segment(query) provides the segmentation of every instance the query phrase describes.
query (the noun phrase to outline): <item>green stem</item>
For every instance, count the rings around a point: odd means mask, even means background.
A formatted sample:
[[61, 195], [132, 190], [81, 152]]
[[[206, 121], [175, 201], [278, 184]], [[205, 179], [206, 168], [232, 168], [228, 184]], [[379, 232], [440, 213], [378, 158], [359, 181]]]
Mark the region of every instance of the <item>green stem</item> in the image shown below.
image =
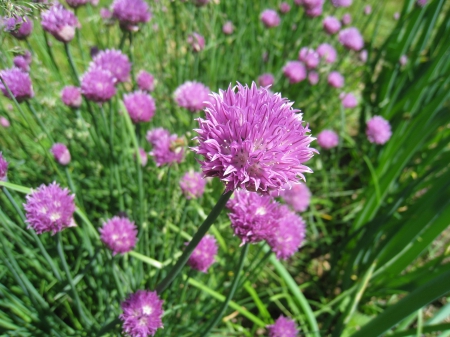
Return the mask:
[[68, 43], [64, 43], [64, 45], [65, 51], [69, 61], [74, 77], [77, 86], [78, 85], [79, 87], [80, 83], [80, 82], [77, 70], [76, 69], [74, 61], [70, 51], [69, 45]]
[[57, 71], [59, 76], [61, 76], [58, 65], [57, 64], [54, 57], [53, 52], [49, 44], [47, 32], [45, 31], [43, 31], [45, 43], [46, 48], [52, 62], [54, 66]]
[[127, 33], [124, 29], [122, 32], [122, 35], [119, 46], [119, 50], [122, 50], [127, 36]]

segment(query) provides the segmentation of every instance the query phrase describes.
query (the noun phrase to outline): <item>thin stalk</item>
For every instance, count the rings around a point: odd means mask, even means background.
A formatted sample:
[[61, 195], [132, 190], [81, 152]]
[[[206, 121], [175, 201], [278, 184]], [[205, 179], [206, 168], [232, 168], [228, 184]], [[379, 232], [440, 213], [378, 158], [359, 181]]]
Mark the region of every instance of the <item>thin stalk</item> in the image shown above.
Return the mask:
[[59, 68], [56, 62], [54, 57], [53, 52], [49, 44], [47, 32], [45, 31], [43, 31], [45, 43], [46, 48], [52, 62], [59, 75], [60, 75], [61, 77]]
[[68, 43], [64, 43], [64, 48], [70, 64], [70, 66], [72, 70], [76, 84], [78, 87], [80, 84], [80, 82], [77, 70], [76, 71], [75, 63], [74, 63], [72, 55], [70, 51], [69, 45]]
[[[82, 46], [81, 39], [81, 31], [80, 29], [76, 29], [76, 37], [79, 50], [81, 57], [83, 61], [84, 63], [86, 59], [85, 56]], [[78, 9], [79, 8], [75, 8], [74, 11], [76, 16], [78, 17], [77, 13]]]
[[127, 36], [127, 32], [124, 30], [122, 30], [122, 35], [119, 46], [119, 50], [122, 50]]

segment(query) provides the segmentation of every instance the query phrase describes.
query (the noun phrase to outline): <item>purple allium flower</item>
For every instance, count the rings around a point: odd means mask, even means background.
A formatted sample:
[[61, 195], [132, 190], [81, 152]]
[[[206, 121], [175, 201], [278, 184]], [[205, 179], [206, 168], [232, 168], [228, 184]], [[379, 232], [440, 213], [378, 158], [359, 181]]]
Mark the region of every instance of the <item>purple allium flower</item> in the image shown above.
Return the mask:
[[6, 181], [8, 166], [9, 165], [7, 161], [4, 158], [1, 151], [0, 152], [0, 181]]
[[139, 148], [139, 153], [141, 160], [141, 166], [144, 167], [146, 166], [148, 161], [148, 157], [147, 153], [143, 148]]
[[284, 14], [288, 13], [290, 10], [291, 9], [290, 5], [286, 2], [282, 2], [279, 6], [280, 12]]
[[218, 250], [218, 246], [217, 245], [216, 240], [213, 236], [209, 235], [205, 235], [194, 250], [189, 259], [187, 263], [192, 268], [201, 272], [206, 273], [209, 267], [215, 262], [215, 258], [217, 254]]
[[66, 9], [59, 3], [55, 3], [48, 10], [41, 12], [41, 24], [44, 30], [48, 32], [54, 36], [58, 41], [66, 43], [71, 41], [75, 37], [75, 28], [82, 28], [77, 18], [74, 13]]
[[127, 55], [118, 50], [110, 49], [112, 50], [107, 50], [101, 51], [95, 56], [92, 62], [92, 67], [108, 71], [111, 73], [117, 82], [126, 82], [130, 80], [131, 64], [129, 60]]
[[325, 149], [329, 149], [333, 148], [337, 146], [339, 142], [339, 136], [334, 131], [330, 130], [323, 130], [323, 131], [319, 133], [317, 137], [317, 141], [319, 145], [320, 146]]
[[38, 234], [51, 231], [53, 235], [68, 227], [72, 227], [76, 225], [73, 219], [73, 214], [75, 210], [74, 195], [66, 188], [62, 189], [56, 182], [54, 182], [47, 186], [43, 184], [38, 188], [26, 196], [27, 201], [24, 205], [28, 227], [29, 228], [33, 228], [36, 232]]
[[160, 299], [156, 291], [139, 290], [135, 293], [130, 295], [121, 305], [123, 312], [119, 317], [123, 322], [123, 332], [132, 337], [144, 337], [153, 336], [159, 328], [163, 328], [163, 326], [161, 318], [163, 314], [162, 306], [164, 301]]
[[5, 117], [1, 116], [0, 117], [0, 125], [5, 128], [8, 128], [10, 126], [10, 122]]
[[364, 46], [364, 41], [362, 36], [357, 28], [353, 27], [348, 27], [350, 28], [343, 29], [339, 34], [339, 40], [342, 45], [348, 49], [357, 51], [361, 50]]
[[134, 123], [147, 122], [151, 120], [154, 115], [155, 111], [155, 103], [153, 98], [148, 94], [142, 91], [136, 91], [136, 92], [125, 94], [123, 100], [127, 111], [130, 117]]
[[352, 3], [353, 0], [332, 0], [333, 5], [336, 7], [349, 7]]
[[234, 29], [233, 23], [231, 21], [227, 21], [223, 26], [222, 28], [222, 32], [227, 35], [231, 35], [233, 33]]
[[417, 0], [416, 3], [418, 6], [423, 7], [427, 4], [428, 0]]
[[119, 20], [120, 26], [124, 29], [128, 30], [133, 31], [137, 29], [139, 23], [146, 23], [151, 19], [152, 15], [149, 8], [148, 4], [143, 0], [114, 0], [112, 5], [113, 17]]
[[68, 165], [71, 161], [71, 157], [70, 153], [68, 149], [65, 144], [60, 143], [56, 143], [52, 146], [51, 151], [56, 161], [60, 164], [64, 166]]
[[110, 20], [112, 18], [113, 14], [108, 8], [101, 8], [100, 11], [100, 15], [103, 20]]
[[394, 19], [397, 20], [400, 18], [400, 13], [399, 12], [395, 12], [393, 16]]
[[344, 78], [339, 72], [335, 71], [332, 71], [328, 76], [328, 84], [333, 87], [338, 88], [342, 88], [344, 84]]
[[285, 185], [285, 190], [281, 191], [280, 195], [287, 204], [292, 207], [293, 210], [297, 212], [304, 212], [309, 206], [311, 197], [311, 193], [309, 189], [305, 184], [301, 183], [296, 183], [291, 186]]
[[286, 65], [283, 67], [283, 71], [284, 75], [288, 78], [290, 83], [292, 84], [300, 82], [306, 79], [307, 75], [307, 71], [306, 68], [302, 62], [296, 61], [288, 61]]
[[187, 39], [187, 43], [190, 45], [191, 49], [194, 53], [197, 53], [201, 51], [205, 48], [205, 38], [201, 35], [195, 32], [191, 34], [190, 34]]
[[260, 19], [264, 25], [268, 28], [277, 27], [280, 23], [280, 18], [278, 14], [275, 10], [267, 9], [263, 11], [260, 16]]
[[372, 12], [372, 6], [370, 5], [366, 5], [364, 8], [364, 14], [366, 15], [370, 15]]
[[369, 142], [379, 144], [381, 145], [387, 142], [390, 138], [392, 134], [391, 129], [390, 123], [381, 116], [375, 116], [367, 122], [366, 134]]
[[315, 71], [310, 71], [308, 75], [308, 80], [310, 84], [314, 86], [315, 85], [319, 82], [319, 74]]
[[144, 91], [150, 92], [154, 91], [155, 86], [154, 79], [153, 75], [143, 70], [141, 70], [138, 74], [136, 80], [137, 83], [139, 88]]
[[338, 32], [341, 28], [341, 24], [339, 20], [336, 18], [332, 16], [327, 16], [323, 21], [323, 27], [325, 31], [329, 34], [334, 34]]
[[305, 13], [307, 16], [312, 17], [312, 18], [317, 17], [321, 15], [323, 10], [322, 5], [321, 6], [310, 8], [306, 8]]
[[175, 134], [170, 135], [169, 131], [162, 128], [158, 128], [148, 131], [147, 135], [147, 139], [151, 144], [153, 146], [153, 150], [149, 154], [154, 157], [157, 166], [160, 166], [164, 164], [170, 164], [174, 162], [180, 163], [183, 159], [184, 155], [184, 141]]
[[407, 64], [408, 60], [407, 56], [406, 55], [402, 55], [399, 60], [399, 62], [401, 66], [405, 66]]
[[126, 253], [130, 251], [135, 247], [137, 240], [137, 229], [134, 223], [125, 217], [120, 217], [116, 216], [104, 223], [102, 228], [99, 229], [101, 241], [111, 250], [113, 251], [113, 255]]
[[265, 73], [258, 77], [258, 84], [263, 87], [272, 86], [274, 82], [274, 77], [272, 74], [268, 73]]
[[351, 93], [346, 93], [348, 94], [342, 93], [340, 97], [341, 99], [342, 104], [344, 108], [353, 108], [357, 106], [358, 104], [358, 102], [355, 96]]
[[29, 64], [27, 60], [24, 56], [20, 55], [16, 56], [13, 59], [14, 66], [18, 68], [24, 72], [29, 72], [30, 70]]
[[33, 29], [33, 22], [31, 18], [24, 16], [26, 17], [21, 18], [23, 17], [13, 18], [15, 17], [7, 18], [5, 20], [5, 31], [8, 32], [16, 38], [20, 40], [26, 39], [31, 33]]
[[287, 259], [295, 253], [303, 243], [305, 236], [305, 222], [300, 216], [289, 210], [288, 206], [280, 206], [280, 212], [282, 217], [278, 221], [279, 225], [275, 233], [267, 239], [269, 245], [275, 253], [278, 259]]
[[69, 7], [73, 8], [77, 8], [84, 5], [90, 1], [88, 0], [66, 0], [67, 3]]
[[294, 0], [295, 5], [299, 6], [303, 6], [303, 0]]
[[73, 86], [68, 86], [64, 87], [61, 93], [61, 99], [66, 106], [73, 108], [78, 108], [81, 106], [82, 102], [82, 97], [80, 88]]
[[109, 71], [104, 70], [95, 68], [91, 68], [88, 72], [84, 74], [81, 80], [81, 91], [84, 96], [89, 100], [93, 101], [97, 103], [103, 103], [109, 101], [116, 93], [116, 89], [114, 85], [114, 78]]
[[182, 191], [186, 199], [198, 198], [202, 196], [204, 192], [206, 181], [203, 177], [201, 173], [195, 172], [187, 172], [181, 179], [179, 184]]
[[198, 118], [200, 128], [195, 130], [199, 135], [195, 138], [199, 144], [192, 150], [205, 158], [201, 162], [203, 173], [208, 177], [217, 177], [225, 183], [227, 192], [240, 188], [263, 193], [269, 193], [274, 190], [280, 190], [285, 183], [297, 181], [298, 177], [305, 179], [303, 173], [313, 171], [303, 164], [312, 157], [315, 151], [308, 146], [314, 138], [306, 134], [310, 131], [308, 126], [303, 126], [302, 115], [298, 110], [292, 108], [293, 103], [284, 98], [279, 94], [273, 94], [263, 87], [258, 88], [254, 82], [250, 87], [239, 84], [224, 91], [220, 90], [218, 94], [213, 93], [213, 99], [205, 110], [207, 119]]
[[280, 316], [275, 322], [275, 324], [267, 326], [267, 328], [269, 331], [269, 337], [296, 337], [298, 336], [298, 332], [297, 327], [294, 320], [287, 318], [283, 316]]
[[210, 0], [195, 0], [193, 1], [196, 6], [201, 7], [199, 6], [204, 6], [208, 4]]
[[209, 93], [210, 95], [210, 89], [201, 83], [194, 81], [187, 81], [181, 85], [175, 90], [174, 95], [175, 100], [179, 106], [187, 109], [192, 112], [197, 112], [204, 109], [206, 106], [206, 102], [210, 101]]
[[0, 80], [0, 89], [6, 97], [12, 99], [9, 94], [7, 89], [8, 87], [15, 99], [19, 102], [24, 101], [33, 97], [34, 93], [30, 77], [28, 73], [24, 72], [17, 68], [11, 68], [13, 69], [0, 70], [0, 78], [2, 78], [6, 85], [6, 88]]
[[311, 69], [312, 68], [316, 68], [318, 65], [320, 61], [320, 57], [318, 53], [311, 48], [305, 47], [304, 47], [300, 49], [298, 59], [306, 64], [307, 67]]
[[333, 63], [336, 61], [337, 57], [337, 53], [333, 46], [329, 45], [331, 44], [324, 43], [320, 45], [319, 45], [317, 49], [317, 52], [321, 58], [325, 60], [325, 62], [329, 63]]
[[350, 25], [352, 21], [351, 15], [349, 13], [345, 13], [342, 17], [341, 21], [344, 26]]
[[359, 60], [360, 58], [361, 62], [366, 63], [368, 58], [368, 51], [365, 49], [361, 51], [359, 55]]

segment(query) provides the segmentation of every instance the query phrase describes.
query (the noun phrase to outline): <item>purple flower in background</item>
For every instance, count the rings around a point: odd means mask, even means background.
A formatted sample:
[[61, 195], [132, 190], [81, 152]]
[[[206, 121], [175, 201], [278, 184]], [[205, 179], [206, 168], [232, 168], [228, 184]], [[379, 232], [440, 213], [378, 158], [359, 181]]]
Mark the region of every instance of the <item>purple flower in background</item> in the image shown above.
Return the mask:
[[100, 51], [94, 58], [91, 65], [92, 68], [96, 68], [108, 71], [111, 73], [117, 82], [126, 82], [130, 80], [131, 64], [129, 60], [127, 55], [118, 50], [110, 49], [112, 50], [108, 50]]
[[359, 55], [359, 60], [360, 58], [361, 62], [366, 63], [368, 58], [368, 51], [364, 49], [364, 50], [361, 51]]
[[160, 299], [156, 291], [137, 290], [139, 291], [130, 295], [125, 301], [120, 304], [123, 312], [119, 317], [123, 322], [123, 332], [132, 337], [144, 337], [153, 336], [159, 328], [163, 328], [162, 319], [163, 311], [162, 306], [164, 301]]
[[76, 28], [82, 28], [77, 18], [74, 13], [66, 9], [59, 3], [55, 3], [48, 10], [41, 12], [41, 24], [44, 30], [48, 32], [54, 36], [58, 41], [66, 43], [70, 42], [74, 37]]
[[113, 17], [119, 20], [121, 28], [128, 30], [133, 31], [138, 29], [138, 24], [147, 22], [151, 19], [152, 15], [149, 8], [148, 4], [143, 0], [114, 0], [112, 5]]
[[400, 13], [399, 12], [395, 12], [393, 16], [394, 19], [397, 20], [400, 18]]
[[428, 0], [417, 0], [416, 3], [418, 6], [423, 7], [427, 4]]
[[364, 14], [366, 15], [370, 15], [372, 12], [372, 6], [368, 5], [367, 4], [364, 8]]
[[342, 88], [344, 85], [344, 78], [339, 72], [335, 71], [332, 71], [328, 76], [328, 84], [333, 87], [336, 88]]
[[215, 258], [217, 254], [218, 250], [218, 246], [217, 245], [216, 240], [213, 236], [206, 234], [202, 239], [192, 253], [187, 263], [190, 267], [201, 272], [206, 273], [210, 266], [215, 262]]
[[75, 210], [74, 195], [66, 188], [62, 189], [56, 182], [54, 182], [47, 186], [43, 184], [38, 188], [26, 196], [27, 201], [24, 205], [28, 227], [26, 228], [32, 228], [39, 234], [46, 232], [52, 232], [53, 235], [68, 227], [76, 226], [73, 218], [73, 214]]
[[89, 100], [93, 101], [97, 103], [103, 103], [109, 101], [116, 93], [115, 84], [114, 78], [109, 71], [104, 70], [95, 68], [91, 68], [88, 72], [84, 74], [81, 80], [81, 91], [84, 96]]
[[31, 18], [24, 16], [26, 17], [21, 17], [15, 18], [13, 17], [9, 18], [5, 18], [5, 31], [10, 33], [11, 35], [20, 40], [26, 39], [31, 33], [33, 29], [33, 22]]
[[16, 56], [13, 59], [14, 66], [18, 68], [24, 72], [29, 72], [30, 70], [29, 64], [27, 60], [24, 56], [20, 55]]
[[157, 167], [165, 164], [170, 164], [176, 162], [180, 163], [183, 159], [184, 155], [184, 141], [175, 134], [170, 135], [169, 131], [162, 128], [158, 128], [148, 131], [147, 135], [147, 139], [153, 147], [153, 150], [149, 154], [154, 157]]
[[268, 73], [265, 73], [258, 77], [258, 84], [263, 87], [267, 87], [273, 85], [274, 81], [274, 77], [272, 74]]
[[317, 67], [320, 61], [320, 57], [318, 53], [311, 48], [305, 47], [304, 47], [300, 49], [298, 60], [304, 62], [308, 68], [312, 69]]
[[154, 115], [155, 111], [155, 103], [153, 98], [148, 94], [142, 91], [136, 91], [136, 92], [125, 94], [123, 100], [127, 111], [130, 117], [134, 123], [147, 122], [151, 120]]
[[321, 15], [323, 10], [323, 2], [321, 5], [316, 7], [310, 8], [306, 8], [305, 13], [307, 16], [312, 17], [312, 18], [317, 17]]
[[5, 117], [1, 116], [0, 117], [0, 125], [5, 128], [11, 127], [10, 126], [10, 122]]
[[103, 20], [109, 20], [113, 17], [113, 13], [107, 8], [101, 8], [100, 11], [100, 15]]
[[64, 87], [61, 93], [61, 99], [66, 106], [73, 108], [78, 108], [81, 106], [82, 102], [82, 97], [80, 88], [73, 86], [68, 86]]
[[181, 179], [179, 184], [182, 191], [186, 199], [198, 198], [202, 196], [204, 192], [206, 181], [203, 177], [201, 173], [195, 172], [187, 172]]
[[84, 5], [90, 1], [88, 0], [66, 0], [67, 3], [69, 7], [73, 8], [77, 8]]
[[187, 39], [187, 43], [190, 45], [191, 49], [194, 53], [197, 53], [201, 51], [205, 48], [205, 38], [201, 35], [195, 32], [191, 34], [190, 34]]
[[144, 167], [147, 165], [148, 159], [147, 153], [143, 148], [139, 148], [139, 153], [141, 160], [141, 166]]
[[294, 320], [287, 318], [283, 316], [280, 316], [275, 322], [275, 324], [267, 326], [267, 328], [269, 331], [269, 337], [296, 337], [298, 336], [298, 332], [297, 327]]
[[310, 84], [314, 86], [315, 85], [319, 82], [319, 74], [315, 71], [310, 71], [308, 75], [308, 80]]
[[348, 27], [350, 28], [343, 29], [339, 34], [339, 40], [342, 45], [348, 49], [352, 50], [357, 51], [361, 50], [364, 46], [364, 40], [358, 29], [354, 27]]
[[280, 18], [278, 14], [275, 10], [267, 9], [263, 11], [260, 16], [260, 19], [264, 25], [268, 28], [270, 28], [278, 26], [280, 23]]
[[126, 253], [130, 251], [135, 247], [137, 240], [137, 235], [138, 231], [134, 223], [125, 217], [118, 217], [116, 216], [104, 223], [102, 228], [99, 229], [101, 241], [113, 252], [113, 255]]
[[4, 158], [2, 154], [2, 152], [0, 152], [0, 181], [6, 181], [8, 166], [9, 165], [7, 161]]
[[210, 95], [210, 89], [201, 83], [193, 81], [187, 81], [181, 85], [175, 90], [174, 94], [174, 98], [177, 103], [180, 107], [185, 108], [192, 112], [197, 112], [204, 109], [206, 106], [206, 102], [210, 101], [209, 93]]
[[223, 26], [222, 28], [222, 32], [227, 35], [231, 35], [233, 33], [234, 29], [233, 23], [231, 21], [227, 21]]
[[329, 149], [333, 148], [337, 146], [339, 142], [339, 136], [334, 131], [330, 130], [323, 130], [323, 131], [319, 133], [317, 137], [317, 141], [319, 145], [320, 146], [325, 149]]
[[292, 108], [293, 103], [284, 98], [279, 94], [273, 94], [263, 87], [259, 87], [253, 82], [250, 87], [239, 84], [224, 91], [220, 90], [218, 94], [213, 93], [213, 98], [206, 109], [206, 119], [199, 118], [199, 129], [196, 128], [198, 145], [192, 149], [195, 153], [205, 158], [200, 162], [204, 174], [208, 177], [217, 177], [225, 183], [227, 192], [240, 188], [267, 194], [272, 191], [281, 189], [285, 183], [298, 181], [298, 177], [305, 179], [303, 173], [313, 171], [303, 164], [317, 152], [309, 146], [313, 139], [309, 134], [309, 126], [303, 126], [302, 115], [298, 110]]
[[320, 45], [319, 45], [317, 49], [317, 52], [321, 58], [325, 60], [325, 62], [329, 63], [333, 63], [336, 61], [337, 57], [337, 53], [333, 46], [329, 45], [331, 44], [324, 43]]
[[290, 5], [286, 2], [282, 2], [279, 6], [280, 12], [284, 14], [288, 13], [290, 10], [291, 9]]
[[32, 98], [34, 94], [30, 77], [28, 73], [24, 72], [17, 68], [11, 68], [13, 69], [0, 70], [0, 78], [2, 78], [6, 85], [6, 88], [0, 80], [0, 89], [6, 97], [12, 99], [8, 92], [7, 88], [9, 88], [14, 98], [19, 102]]
[[60, 164], [64, 166], [68, 165], [71, 161], [71, 157], [70, 153], [68, 149], [65, 144], [60, 143], [56, 143], [52, 146], [51, 151], [56, 161]]
[[406, 55], [402, 55], [399, 60], [399, 62], [401, 66], [405, 66], [407, 64], [408, 60], [407, 56]]
[[348, 6], [352, 5], [352, 2], [353, 0], [332, 0], [333, 5], [336, 7], [350, 7]]
[[295, 5], [299, 6], [303, 6], [303, 0], [294, 0]]
[[309, 206], [311, 197], [311, 193], [309, 189], [305, 184], [301, 183], [297, 183], [290, 186], [286, 185], [284, 190], [280, 192], [280, 195], [286, 203], [288, 205], [296, 212], [304, 212]]
[[391, 129], [390, 123], [381, 116], [375, 116], [367, 122], [366, 134], [369, 142], [379, 144], [381, 145], [387, 142], [390, 138], [392, 134]]
[[355, 108], [358, 104], [358, 102], [355, 96], [351, 93], [346, 93], [348, 94], [342, 93], [340, 96], [342, 104], [344, 108]]
[[283, 67], [283, 71], [284, 75], [288, 78], [290, 83], [293, 84], [300, 82], [306, 79], [307, 75], [307, 71], [305, 66], [302, 62], [296, 61], [288, 61], [286, 65]]
[[144, 91], [150, 92], [154, 91], [155, 86], [154, 79], [153, 75], [143, 70], [141, 70], [138, 74], [136, 80], [137, 83], [139, 88]]
[[332, 16], [327, 16], [323, 21], [323, 27], [325, 31], [329, 34], [334, 34], [338, 32], [341, 28], [341, 24], [339, 20], [336, 18]]
[[196, 6], [201, 7], [199, 6], [204, 6], [208, 4], [210, 0], [196, 0], [192, 1], [194, 2]]
[[342, 19], [341, 20], [343, 25], [346, 26], [350, 24], [351, 24], [352, 20], [351, 15], [349, 13], [345, 13], [342, 17]]

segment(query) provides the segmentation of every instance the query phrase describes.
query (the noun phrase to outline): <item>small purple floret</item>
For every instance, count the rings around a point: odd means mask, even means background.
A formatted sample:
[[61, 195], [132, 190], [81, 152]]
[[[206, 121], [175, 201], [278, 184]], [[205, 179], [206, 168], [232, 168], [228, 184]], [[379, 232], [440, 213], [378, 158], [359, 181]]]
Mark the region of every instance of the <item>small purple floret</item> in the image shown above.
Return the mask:
[[30, 67], [28, 62], [26, 58], [24, 56], [20, 55], [16, 56], [13, 59], [14, 66], [18, 68], [24, 72], [28, 72], [30, 71]]
[[210, 266], [215, 262], [215, 258], [217, 254], [218, 250], [218, 246], [216, 240], [213, 236], [209, 235], [205, 235], [195, 249], [189, 258], [188, 262], [187, 262], [190, 267], [201, 272], [206, 273]]
[[329, 149], [333, 148], [337, 146], [339, 142], [339, 136], [334, 131], [330, 130], [323, 130], [323, 131], [319, 133], [317, 137], [317, 141], [319, 145], [320, 146], [325, 149]]
[[337, 57], [337, 53], [333, 46], [329, 45], [331, 44], [324, 43], [320, 45], [319, 45], [317, 49], [317, 52], [321, 58], [325, 60], [325, 62], [329, 63], [333, 63], [336, 61]]
[[328, 84], [333, 87], [336, 88], [342, 88], [344, 85], [344, 78], [339, 72], [335, 71], [332, 71], [328, 76]]
[[278, 26], [280, 23], [280, 18], [278, 14], [275, 10], [267, 9], [260, 14], [260, 19], [267, 28], [270, 28]]
[[191, 34], [190, 34], [187, 39], [187, 43], [190, 45], [191, 49], [194, 53], [197, 53], [201, 51], [205, 48], [205, 38], [201, 35], [195, 32]]
[[130, 80], [131, 64], [129, 60], [127, 55], [118, 50], [112, 49], [111, 50], [107, 49], [99, 52], [94, 58], [92, 62], [91, 67], [108, 71], [111, 73], [117, 82], [126, 82]]
[[295, 321], [289, 318], [283, 317], [285, 316], [280, 316], [275, 322], [273, 325], [266, 326], [269, 331], [269, 337], [296, 337], [298, 336], [298, 332], [297, 327]]
[[293, 84], [298, 83], [306, 79], [307, 75], [307, 71], [305, 66], [302, 62], [298, 61], [288, 61], [284, 67], [283, 66], [283, 71], [284, 75], [288, 78], [290, 83]]
[[186, 199], [198, 198], [202, 196], [204, 192], [206, 181], [203, 177], [201, 173], [195, 172], [187, 172], [181, 179], [179, 184], [182, 191]]
[[332, 16], [327, 16], [323, 21], [323, 27], [325, 31], [329, 34], [335, 34], [341, 29], [341, 25], [340, 21], [336, 18]]
[[272, 86], [274, 82], [274, 77], [273, 75], [269, 73], [265, 73], [258, 77], [258, 84], [263, 87], [265, 87]]
[[68, 165], [71, 161], [71, 157], [70, 153], [68, 149], [65, 144], [60, 143], [56, 143], [52, 146], [51, 151], [56, 161], [60, 164], [64, 166]]
[[364, 40], [361, 34], [357, 28], [353, 27], [348, 27], [350, 28], [343, 29], [339, 34], [339, 40], [342, 45], [348, 49], [352, 50], [357, 51], [361, 50], [364, 46]]
[[206, 106], [206, 102], [210, 101], [210, 89], [201, 83], [193, 81], [188, 81], [181, 85], [175, 90], [174, 95], [175, 100], [179, 106], [187, 109], [192, 112], [197, 112], [204, 109]]
[[86, 4], [91, 0], [66, 0], [67, 3], [69, 7], [73, 8], [77, 8]]
[[222, 32], [227, 35], [231, 35], [233, 33], [234, 29], [233, 23], [231, 21], [227, 21], [223, 26], [222, 28]]
[[371, 143], [379, 144], [381, 145], [386, 143], [390, 138], [392, 134], [390, 123], [381, 116], [375, 116], [367, 122], [366, 134], [368, 139]]
[[148, 4], [143, 0], [115, 0], [112, 5], [113, 15], [114, 18], [118, 19], [122, 28], [128, 30], [133, 31], [138, 29], [138, 24], [147, 22], [151, 19], [152, 15], [149, 8]]
[[332, 0], [333, 5], [336, 7], [348, 7], [352, 4], [353, 0]]
[[310, 71], [308, 75], [308, 80], [310, 84], [314, 86], [315, 85], [319, 82], [319, 74], [315, 71]]
[[355, 108], [358, 104], [357, 98], [353, 95], [355, 94], [350, 93], [344, 94], [346, 93], [342, 93], [340, 97], [341, 97], [341, 101], [344, 108]]
[[115, 82], [114, 78], [109, 71], [93, 68], [83, 75], [81, 82], [81, 90], [83, 95], [89, 100], [93, 101], [97, 103], [103, 103], [109, 101], [116, 93]]
[[43, 11], [41, 15], [41, 24], [44, 30], [48, 32], [54, 36], [57, 40], [65, 43], [69, 42], [75, 37], [75, 28], [82, 28], [77, 18], [74, 13], [66, 9], [59, 3], [56, 3], [51, 6], [49, 10]]
[[183, 160], [184, 156], [184, 141], [175, 134], [170, 135], [169, 131], [162, 128], [158, 128], [148, 131], [147, 135], [147, 139], [151, 144], [153, 146], [153, 150], [149, 154], [154, 157], [157, 167], [165, 164], [170, 164], [175, 162], [179, 163]]
[[285, 190], [281, 191], [280, 195], [286, 203], [288, 205], [296, 212], [304, 212], [309, 206], [311, 197], [311, 193], [308, 187], [305, 184], [301, 183], [299, 184], [295, 184], [290, 187], [285, 185]]
[[2, 154], [2, 152], [0, 152], [0, 180], [2, 181], [6, 181], [8, 166], [9, 165], [7, 161], [4, 158]]
[[5, 128], [7, 128], [11, 125], [10, 124], [9, 120], [2, 116], [0, 116], [0, 125]]
[[20, 17], [16, 18], [13, 17], [9, 18], [5, 18], [5, 31], [10, 33], [11, 35], [20, 40], [26, 39], [31, 33], [33, 29], [33, 22], [31, 18], [27, 17]]
[[289, 4], [286, 2], [282, 2], [279, 6], [280, 12], [283, 14], [285, 14], [289, 12], [291, 8]]
[[6, 97], [12, 99], [8, 92], [7, 86], [15, 99], [19, 102], [21, 102], [31, 98], [34, 96], [34, 92], [32, 86], [31, 80], [29, 74], [17, 68], [13, 68], [0, 71], [0, 76], [6, 85], [6, 88], [0, 80], [0, 89]]
[[136, 81], [140, 89], [147, 92], [151, 92], [154, 91], [155, 87], [155, 83], [153, 75], [143, 70], [141, 70], [138, 74], [136, 78]]
[[113, 252], [113, 255], [126, 253], [130, 251], [135, 247], [137, 240], [137, 229], [134, 223], [128, 219], [124, 217], [118, 217], [116, 216], [104, 223], [103, 227], [99, 229], [101, 241]]
[[147, 122], [151, 120], [154, 115], [155, 111], [155, 102], [153, 98], [148, 94], [142, 91], [136, 91], [136, 92], [125, 94], [123, 100], [127, 111], [130, 117], [134, 123]]
[[78, 108], [81, 106], [82, 102], [82, 97], [80, 88], [73, 86], [67, 86], [65, 87], [64, 87], [61, 93], [61, 99], [64, 104], [69, 107], [74, 108]]

